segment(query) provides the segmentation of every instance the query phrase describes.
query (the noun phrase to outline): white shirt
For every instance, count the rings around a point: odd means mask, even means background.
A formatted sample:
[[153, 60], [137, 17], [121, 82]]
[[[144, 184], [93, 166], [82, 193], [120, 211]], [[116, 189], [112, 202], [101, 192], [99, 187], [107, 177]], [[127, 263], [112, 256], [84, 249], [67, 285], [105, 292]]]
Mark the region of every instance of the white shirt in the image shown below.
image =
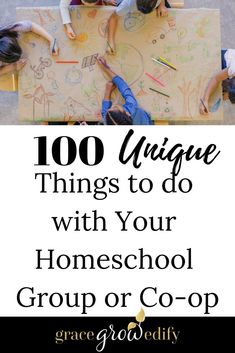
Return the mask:
[[60, 3], [60, 8], [61, 16], [63, 24], [66, 24], [71, 23], [71, 19], [69, 10], [69, 6], [71, 2], [71, 0], [61, 0]]
[[[116, 11], [115, 11], [118, 16], [124, 16], [131, 12], [138, 12], [137, 4], [137, 0], [122, 0], [120, 4], [117, 6]], [[162, 0], [158, 0], [156, 6], [157, 7], [159, 6]]]
[[231, 78], [235, 77], [235, 49], [228, 49], [226, 53], [225, 54], [225, 59], [228, 70], [229, 79], [230, 78]]

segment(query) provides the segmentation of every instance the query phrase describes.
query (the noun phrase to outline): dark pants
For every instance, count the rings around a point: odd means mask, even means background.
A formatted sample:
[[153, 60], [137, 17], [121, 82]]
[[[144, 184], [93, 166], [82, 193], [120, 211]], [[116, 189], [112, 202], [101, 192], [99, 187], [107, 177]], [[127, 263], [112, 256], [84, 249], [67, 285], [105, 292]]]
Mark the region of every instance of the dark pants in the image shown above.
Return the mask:
[[167, 8], [171, 8], [171, 7], [168, 1], [166, 0], [165, 1], [165, 5]]

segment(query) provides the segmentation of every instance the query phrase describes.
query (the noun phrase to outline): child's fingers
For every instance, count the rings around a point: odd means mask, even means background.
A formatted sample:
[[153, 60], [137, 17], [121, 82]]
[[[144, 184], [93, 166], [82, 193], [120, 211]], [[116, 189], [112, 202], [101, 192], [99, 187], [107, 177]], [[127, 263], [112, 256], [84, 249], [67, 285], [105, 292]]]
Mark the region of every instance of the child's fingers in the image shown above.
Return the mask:
[[74, 40], [76, 37], [75, 33], [70, 31], [66, 33], [68, 34], [67, 35], [69, 38], [70, 39]]

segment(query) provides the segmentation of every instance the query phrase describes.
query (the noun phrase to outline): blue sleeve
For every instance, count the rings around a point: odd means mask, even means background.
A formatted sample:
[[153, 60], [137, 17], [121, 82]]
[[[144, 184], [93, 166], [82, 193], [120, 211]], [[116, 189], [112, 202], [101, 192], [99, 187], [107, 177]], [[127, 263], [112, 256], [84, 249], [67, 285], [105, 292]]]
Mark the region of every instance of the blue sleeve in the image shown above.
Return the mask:
[[120, 77], [119, 76], [115, 76], [112, 81], [116, 86], [120, 92], [125, 101], [125, 103], [123, 106], [123, 108], [133, 116], [135, 115], [136, 111], [138, 108], [138, 104], [134, 96], [132, 91], [125, 81]]
[[102, 103], [102, 109], [101, 111], [103, 123], [105, 124], [107, 123], [106, 118], [107, 113], [108, 109], [110, 109], [112, 105], [112, 102], [109, 100], [103, 100]]

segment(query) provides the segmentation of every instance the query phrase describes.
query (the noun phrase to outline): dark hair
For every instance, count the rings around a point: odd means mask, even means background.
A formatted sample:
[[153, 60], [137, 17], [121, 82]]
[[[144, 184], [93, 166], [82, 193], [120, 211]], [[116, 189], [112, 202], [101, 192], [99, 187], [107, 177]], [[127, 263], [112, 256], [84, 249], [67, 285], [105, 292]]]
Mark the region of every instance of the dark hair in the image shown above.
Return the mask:
[[158, 1], [159, 0], [137, 0], [137, 6], [138, 10], [144, 14], [148, 14], [152, 12], [155, 8]]
[[107, 125], [133, 125], [133, 122], [131, 117], [125, 112], [121, 112], [117, 110], [115, 111], [108, 111], [106, 117]]
[[229, 99], [232, 104], [235, 104], [235, 78], [231, 78], [233, 79], [228, 79], [224, 81], [223, 82], [223, 91], [228, 93]]
[[22, 53], [22, 50], [17, 40], [18, 36], [17, 32], [13, 31], [6, 30], [2, 30], [1, 32], [0, 30], [0, 61], [1, 61], [8, 64], [17, 62], [21, 57]]

